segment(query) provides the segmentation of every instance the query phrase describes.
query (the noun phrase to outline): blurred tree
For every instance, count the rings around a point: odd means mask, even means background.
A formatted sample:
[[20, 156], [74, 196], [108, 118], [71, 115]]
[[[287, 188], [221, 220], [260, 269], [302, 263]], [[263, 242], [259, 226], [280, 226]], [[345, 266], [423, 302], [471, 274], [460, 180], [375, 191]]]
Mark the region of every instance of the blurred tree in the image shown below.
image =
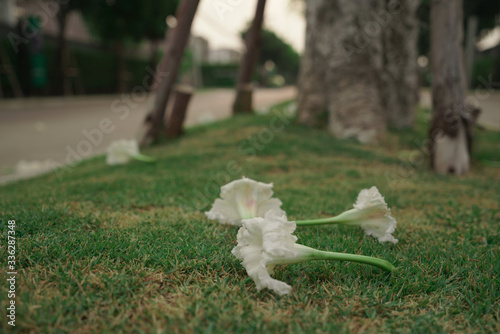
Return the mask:
[[117, 89], [120, 93], [126, 90], [125, 44], [128, 42], [136, 43], [144, 39], [148, 39], [152, 41], [156, 42], [163, 37], [167, 28], [165, 20], [168, 15], [174, 14], [178, 1], [176, 0], [152, 0], [148, 1], [132, 0], [88, 0], [83, 13], [86, 20], [90, 28], [103, 42], [111, 44], [117, 56], [117, 65], [116, 69], [117, 81]]
[[141, 145], [148, 145], [158, 141], [165, 129], [165, 125], [164, 116], [169, 99], [181, 65], [182, 57], [190, 35], [191, 27], [200, 0], [181, 0], [178, 7], [175, 15], [176, 19], [176, 24], [169, 32], [166, 40], [165, 49], [165, 53], [158, 67], [155, 78], [157, 84], [156, 93], [153, 109], [148, 113], [144, 121], [144, 134], [141, 140]]
[[380, 87], [383, 109], [387, 116], [388, 126], [399, 129], [412, 127], [414, 123], [414, 118], [418, 101], [419, 89], [417, 62], [418, 51], [417, 53], [418, 29], [417, 10], [421, 0], [400, 1], [396, 6], [393, 0], [384, 0], [383, 9], [375, 13], [377, 22], [381, 25], [382, 59], [381, 77], [382, 83]]
[[[465, 30], [469, 17], [474, 16], [478, 17], [478, 27], [477, 32], [478, 36], [484, 35], [486, 31], [493, 29], [498, 23], [497, 19], [500, 12], [500, 1], [486, 0], [463, 0], [462, 4], [463, 8], [463, 12], [462, 23]], [[418, 51], [420, 55], [428, 55], [430, 51], [430, 6], [431, 0], [423, 0], [418, 10], [418, 16], [420, 24]]]
[[307, 1], [306, 14], [307, 20], [305, 52], [302, 58], [299, 79], [299, 122], [313, 126], [321, 126], [328, 122], [329, 131], [338, 137], [353, 137], [364, 143], [375, 140], [384, 135], [388, 121], [390, 126], [403, 127], [412, 126], [417, 97], [416, 43], [418, 26], [415, 18], [418, 1], [396, 2], [389, 0], [376, 0], [353, 2], [318, 0]]
[[462, 44], [462, 0], [443, 1], [439, 0], [431, 0], [431, 61], [433, 78], [432, 83], [432, 96], [433, 116], [429, 133], [430, 139], [431, 164], [435, 171], [443, 174], [447, 173], [464, 174], [469, 170], [472, 129], [480, 110], [465, 105], [466, 85], [464, 70]]
[[252, 96], [253, 88], [251, 84], [251, 79], [258, 56], [261, 43], [261, 33], [264, 16], [264, 12], [266, 0], [258, 0], [253, 20], [247, 35], [245, 52], [242, 58], [238, 73], [235, 102], [233, 104], [233, 114], [244, 112], [248, 113], [253, 111], [252, 102]]
[[[298, 75], [300, 61], [300, 57], [293, 47], [278, 36], [272, 31], [268, 29], [262, 29], [261, 34], [261, 40], [260, 51], [258, 56], [257, 65], [261, 68], [265, 66], [266, 62], [270, 60], [276, 64], [276, 72], [284, 77], [288, 83], [295, 83]], [[240, 34], [245, 40], [249, 29], [247, 29]]]

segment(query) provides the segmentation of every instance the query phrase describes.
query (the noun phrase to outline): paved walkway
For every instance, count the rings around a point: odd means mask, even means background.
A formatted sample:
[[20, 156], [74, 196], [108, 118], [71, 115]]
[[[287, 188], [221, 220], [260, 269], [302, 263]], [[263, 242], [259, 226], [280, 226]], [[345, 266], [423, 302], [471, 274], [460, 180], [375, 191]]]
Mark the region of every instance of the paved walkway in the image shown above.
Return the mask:
[[[76, 156], [83, 158], [93, 155], [104, 153], [111, 141], [118, 139], [136, 137], [153, 98], [145, 96], [123, 95], [121, 96], [93, 96], [60, 98], [41, 98], [17, 100], [0, 100], [0, 183], [19, 178], [31, 176], [54, 166], [54, 162], [63, 164], [74, 161]], [[194, 95], [188, 109], [186, 125], [191, 126], [229, 117], [234, 96], [234, 89], [213, 89], [198, 92]], [[266, 108], [282, 101], [295, 98], [296, 94], [296, 87], [285, 87], [276, 89], [257, 89], [254, 97], [255, 109]], [[13, 175], [16, 166], [23, 171]]]

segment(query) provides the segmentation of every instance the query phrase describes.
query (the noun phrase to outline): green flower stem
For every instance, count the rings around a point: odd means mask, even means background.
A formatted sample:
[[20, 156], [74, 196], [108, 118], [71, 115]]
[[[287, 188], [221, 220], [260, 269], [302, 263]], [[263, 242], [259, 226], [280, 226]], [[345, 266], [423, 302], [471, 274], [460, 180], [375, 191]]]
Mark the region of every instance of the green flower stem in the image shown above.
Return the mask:
[[144, 155], [139, 153], [140, 154], [133, 155], [132, 158], [133, 158], [140, 161], [145, 162], [151, 163], [156, 161], [155, 158]]
[[321, 260], [347, 261], [359, 263], [366, 264], [377, 267], [383, 270], [390, 272], [396, 269], [390, 262], [385, 260], [377, 258], [366, 256], [361, 255], [340, 253], [315, 250], [313, 254], [314, 259]]
[[333, 217], [317, 219], [305, 220], [299, 220], [295, 221], [297, 226], [311, 226], [316, 225], [335, 224], [339, 224], [351, 222], [353, 220], [354, 220], [353, 214], [357, 216], [358, 214], [357, 210], [353, 209], [351, 209]]
[[374, 266], [389, 272], [395, 270], [395, 267], [389, 262], [382, 259], [361, 255], [331, 252], [322, 251], [299, 244], [295, 244], [294, 249], [296, 256], [289, 258], [277, 259], [277, 260], [268, 262], [267, 265], [271, 265], [290, 264], [310, 261], [315, 260], [349, 261]]

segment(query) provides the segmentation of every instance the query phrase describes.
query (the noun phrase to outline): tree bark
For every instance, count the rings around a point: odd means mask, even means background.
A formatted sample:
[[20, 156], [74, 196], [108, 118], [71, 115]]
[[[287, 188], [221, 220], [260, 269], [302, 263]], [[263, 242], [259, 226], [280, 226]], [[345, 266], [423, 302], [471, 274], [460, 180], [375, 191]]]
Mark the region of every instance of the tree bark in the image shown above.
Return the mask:
[[328, 129], [337, 138], [355, 138], [364, 143], [376, 141], [386, 133], [386, 123], [379, 91], [382, 59], [381, 58], [382, 49], [380, 33], [370, 22], [375, 22], [370, 14], [383, 8], [383, 0], [374, 0], [359, 2], [333, 0], [315, 0], [307, 2], [308, 34], [309, 41], [314, 37], [314, 47], [303, 58], [301, 76], [299, 106], [300, 110], [299, 121], [308, 124], [315, 124], [324, 109], [328, 110]]
[[430, 129], [430, 149], [431, 165], [436, 172], [443, 174], [448, 173], [464, 174], [470, 169], [470, 142], [472, 138], [472, 127], [480, 110], [470, 108], [465, 105], [466, 89], [466, 81], [464, 72], [462, 42], [463, 35], [462, 28], [462, 0], [449, 0], [445, 1], [431, 0], [431, 45], [432, 85], [432, 96], [433, 116]]
[[416, 13], [421, 0], [414, 0], [400, 1], [396, 4], [393, 0], [385, 0], [385, 8], [372, 16], [381, 25], [383, 49], [383, 65], [381, 95], [384, 108], [387, 114], [388, 125], [396, 129], [409, 128], [413, 126], [419, 91], [417, 61], [417, 45], [419, 24]]
[[321, 46], [326, 42], [329, 43], [325, 38], [326, 19], [334, 19], [326, 12], [324, 17], [317, 18], [324, 5], [321, 1], [306, 1], [306, 30], [305, 47], [300, 66], [299, 74], [298, 107], [299, 113], [298, 118], [298, 122], [309, 126], [320, 127], [326, 127], [328, 118], [327, 103], [327, 88], [325, 85], [325, 66], [320, 65], [326, 60], [320, 51]]
[[190, 86], [180, 86], [175, 89], [175, 96], [171, 114], [168, 122], [166, 132], [166, 138], [171, 139], [177, 138], [183, 135], [183, 125], [188, 105], [194, 89]]
[[166, 43], [164, 56], [156, 72], [155, 81], [157, 85], [156, 94], [154, 105], [144, 122], [147, 128], [144, 136], [141, 141], [141, 145], [146, 145], [159, 140], [161, 134], [164, 127], [164, 120], [165, 110], [174, 84], [178, 73], [184, 50], [189, 38], [191, 26], [200, 0], [182, 0], [178, 7], [176, 14], [177, 21], [177, 25], [169, 31]]
[[362, 142], [376, 141], [385, 134], [387, 125], [398, 127], [412, 126], [418, 93], [418, 74], [416, 64], [418, 27], [416, 17], [419, 0], [400, 2], [392, 0], [343, 1], [339, 0], [312, 0], [307, 2], [306, 15], [307, 19], [306, 38], [306, 47], [301, 61], [298, 102], [299, 108], [298, 122], [311, 126], [320, 126], [327, 125], [330, 132], [340, 138], [353, 137]]
[[[258, 0], [256, 9], [254, 19], [246, 37], [246, 49], [239, 68], [237, 86], [237, 91], [235, 100], [233, 104], [233, 114], [244, 112], [249, 113], [253, 112], [251, 94], [251, 80], [254, 68], [258, 57], [261, 41], [261, 32], [264, 15], [265, 4], [266, 0]], [[250, 86], [250, 93], [247, 92]], [[250, 94], [250, 99], [248, 99], [248, 94]]]

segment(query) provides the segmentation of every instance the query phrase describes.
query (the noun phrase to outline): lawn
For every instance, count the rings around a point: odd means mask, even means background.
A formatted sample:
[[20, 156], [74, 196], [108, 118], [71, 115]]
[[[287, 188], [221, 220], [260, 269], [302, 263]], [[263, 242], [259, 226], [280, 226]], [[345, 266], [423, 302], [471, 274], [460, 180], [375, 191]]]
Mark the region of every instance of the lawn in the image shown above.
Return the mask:
[[[155, 164], [133, 162], [124, 166], [107, 167], [102, 156], [87, 160], [70, 169], [0, 187], [2, 250], [6, 254], [8, 220], [16, 220], [16, 327], [9, 326], [5, 316], [9, 301], [6, 270], [1, 271], [2, 332], [62, 333], [113, 332], [153, 333], [260, 333], [264, 332], [351, 333], [500, 332], [500, 170], [487, 164], [484, 160], [498, 160], [500, 133], [483, 130], [477, 131], [472, 171], [465, 177], [435, 175], [430, 169], [423, 153], [429, 111], [420, 110], [415, 131], [391, 131], [380, 145], [364, 146], [349, 140], [336, 140], [323, 131], [297, 125], [283, 113], [290, 105], [284, 104], [273, 109], [269, 115], [244, 116], [190, 129], [182, 139], [145, 149], [143, 153], [158, 158]], [[354, 263], [319, 261], [276, 267], [274, 277], [293, 286], [290, 295], [280, 297], [266, 289], [259, 292], [231, 251], [236, 243], [237, 228], [207, 220], [204, 214], [218, 196], [220, 186], [244, 175], [263, 182], [274, 182], [275, 196], [281, 200], [290, 220], [327, 217], [351, 208], [360, 190], [376, 185], [384, 196], [398, 222], [394, 236], [400, 241], [396, 245], [380, 243], [357, 229], [327, 226], [299, 227], [295, 232], [299, 243], [326, 251], [347, 252], [383, 258], [394, 264], [397, 270], [389, 274], [379, 269]]]

